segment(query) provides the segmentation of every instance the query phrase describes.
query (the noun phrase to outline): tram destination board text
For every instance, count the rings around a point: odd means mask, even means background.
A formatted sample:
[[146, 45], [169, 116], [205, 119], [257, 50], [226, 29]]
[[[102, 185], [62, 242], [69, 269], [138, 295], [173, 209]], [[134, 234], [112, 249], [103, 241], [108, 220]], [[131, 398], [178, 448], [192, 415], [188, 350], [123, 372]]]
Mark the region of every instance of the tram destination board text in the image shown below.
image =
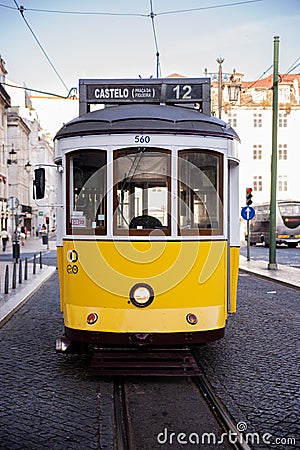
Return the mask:
[[93, 86], [89, 85], [87, 90], [88, 102], [101, 103], [140, 102], [159, 102], [161, 97], [161, 85], [153, 85], [149, 86], [145, 85], [98, 85]]
[[205, 95], [203, 86], [209, 89], [209, 79], [196, 79], [176, 80], [176, 82], [164, 79], [157, 81], [152, 80], [140, 82], [139, 81], [126, 83], [127, 82], [115, 83], [117, 82], [108, 83], [110, 82], [103, 83], [102, 80], [80, 80], [80, 93], [81, 101], [85, 101], [89, 103], [127, 103], [131, 102], [168, 103], [180, 103], [199, 102], [203, 101]]
[[134, 80], [132, 79], [125, 80], [107, 79], [83, 79], [79, 80], [79, 89], [80, 115], [90, 111], [89, 105], [94, 104], [127, 104], [138, 103], [169, 104], [173, 105], [180, 104], [200, 104], [199, 110], [210, 116], [210, 78], [187, 78], [183, 79], [167, 78], [163, 79]]

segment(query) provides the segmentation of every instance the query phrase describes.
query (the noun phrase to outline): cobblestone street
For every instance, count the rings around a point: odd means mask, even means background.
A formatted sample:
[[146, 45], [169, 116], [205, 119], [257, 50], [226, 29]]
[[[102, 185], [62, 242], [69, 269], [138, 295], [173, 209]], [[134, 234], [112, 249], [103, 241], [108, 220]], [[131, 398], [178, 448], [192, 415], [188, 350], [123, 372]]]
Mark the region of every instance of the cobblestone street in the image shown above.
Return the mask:
[[[290, 437], [299, 440], [299, 376], [298, 372], [299, 364], [299, 291], [268, 281], [253, 276], [240, 273], [238, 295], [238, 311], [236, 316], [230, 317], [224, 340], [205, 345], [198, 351], [199, 361], [212, 383], [217, 393], [226, 405], [235, 420], [236, 424], [240, 422], [245, 423], [246, 433], [258, 433], [261, 441], [264, 433], [273, 435], [267, 438], [274, 447], [284, 449], [289, 448], [285, 440]], [[282, 439], [283, 445], [275, 445], [275, 438]], [[261, 443], [257, 449], [268, 448]]]
[[[58, 282], [56, 273], [0, 330], [1, 346], [0, 352], [1, 364], [0, 427], [0, 448], [10, 450], [20, 449], [41, 450], [82, 450], [99, 448], [99, 433], [106, 433], [105, 426], [99, 419], [103, 408], [100, 399], [105, 384], [99, 380], [87, 377], [88, 357], [59, 355], [55, 353], [55, 339], [61, 334], [62, 326], [58, 303]], [[199, 359], [218, 395], [226, 405], [236, 423], [244, 423], [247, 428], [246, 432], [257, 433], [261, 439], [264, 433], [268, 433], [272, 448], [281, 449], [294, 448], [286, 443], [282, 445], [274, 445], [275, 439], [299, 438], [297, 426], [299, 395], [297, 367], [299, 363], [298, 345], [299, 292], [250, 275], [240, 274], [238, 314], [230, 318], [225, 340], [198, 347]], [[253, 448], [260, 450], [271, 447], [261, 442]]]

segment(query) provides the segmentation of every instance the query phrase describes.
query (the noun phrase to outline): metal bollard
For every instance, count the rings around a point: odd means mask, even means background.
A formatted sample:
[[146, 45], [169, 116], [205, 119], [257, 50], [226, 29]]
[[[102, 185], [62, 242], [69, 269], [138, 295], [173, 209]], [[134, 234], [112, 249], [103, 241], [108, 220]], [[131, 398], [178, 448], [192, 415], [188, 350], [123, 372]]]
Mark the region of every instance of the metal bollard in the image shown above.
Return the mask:
[[34, 254], [33, 263], [33, 274], [36, 274], [36, 254]]
[[12, 285], [12, 289], [15, 289], [16, 287], [16, 262], [14, 262], [13, 266], [13, 270]]
[[39, 259], [40, 269], [42, 269], [42, 252], [40, 252]]
[[4, 289], [4, 293], [7, 294], [8, 294], [9, 290], [9, 267], [10, 266], [6, 265], [5, 276]]
[[26, 256], [25, 261], [25, 267], [24, 276], [24, 280], [27, 280], [28, 278], [28, 261]]
[[20, 258], [19, 263], [19, 284], [22, 284], [22, 261]]

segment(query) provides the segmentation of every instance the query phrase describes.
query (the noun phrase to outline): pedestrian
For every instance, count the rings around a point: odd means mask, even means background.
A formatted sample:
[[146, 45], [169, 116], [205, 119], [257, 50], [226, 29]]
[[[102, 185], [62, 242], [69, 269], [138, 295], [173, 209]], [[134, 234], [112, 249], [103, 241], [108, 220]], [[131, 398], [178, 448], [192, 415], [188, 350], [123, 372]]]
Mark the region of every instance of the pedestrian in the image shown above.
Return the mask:
[[21, 231], [20, 234], [21, 241], [21, 245], [24, 246], [26, 236], [24, 232]]
[[9, 239], [9, 235], [6, 229], [4, 228], [1, 233], [2, 242], [3, 248], [3, 252], [7, 251], [6, 250], [7, 243]]

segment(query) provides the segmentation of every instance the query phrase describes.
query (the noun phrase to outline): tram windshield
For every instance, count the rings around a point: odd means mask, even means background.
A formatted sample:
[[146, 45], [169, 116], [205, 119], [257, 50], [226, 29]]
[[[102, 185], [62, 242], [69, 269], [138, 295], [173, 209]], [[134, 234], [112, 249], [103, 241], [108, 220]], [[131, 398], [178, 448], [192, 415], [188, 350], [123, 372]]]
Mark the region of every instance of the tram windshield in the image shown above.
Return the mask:
[[106, 231], [106, 152], [100, 151], [85, 150], [73, 153], [67, 160], [69, 168], [67, 172], [70, 178], [68, 185], [70, 186], [69, 197], [69, 219], [67, 225], [69, 234], [104, 234]]
[[197, 233], [204, 234], [218, 234], [222, 232], [222, 218], [223, 214], [222, 201], [222, 162], [221, 155], [209, 153], [205, 151], [186, 150], [179, 152], [179, 225], [181, 234], [193, 234]]
[[140, 148], [136, 149], [126, 149], [126, 151], [118, 151], [115, 153], [114, 166], [114, 229], [116, 234], [121, 234], [128, 229], [131, 234], [146, 234], [158, 229], [164, 233], [169, 234], [170, 230], [170, 207], [169, 203], [170, 181], [170, 153], [162, 150], [147, 148]]

